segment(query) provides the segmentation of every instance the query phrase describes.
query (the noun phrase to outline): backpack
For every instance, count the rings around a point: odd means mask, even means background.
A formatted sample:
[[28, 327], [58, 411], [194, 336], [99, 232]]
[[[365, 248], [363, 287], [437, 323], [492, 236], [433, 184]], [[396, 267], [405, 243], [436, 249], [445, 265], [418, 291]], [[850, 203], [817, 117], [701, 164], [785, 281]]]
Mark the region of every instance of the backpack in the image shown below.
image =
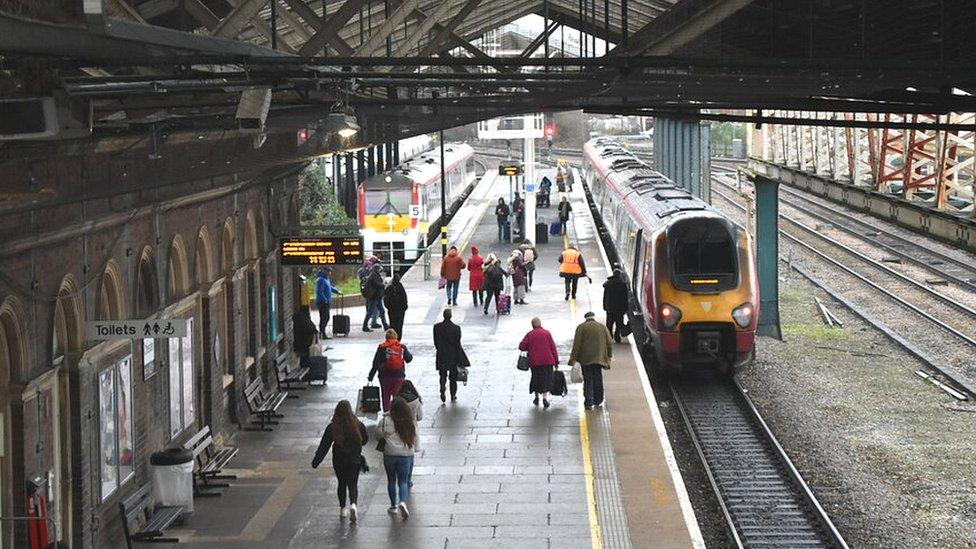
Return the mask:
[[384, 346], [385, 358], [384, 357], [383, 367], [386, 372], [401, 372], [405, 369], [405, 364], [402, 345], [397, 341]]

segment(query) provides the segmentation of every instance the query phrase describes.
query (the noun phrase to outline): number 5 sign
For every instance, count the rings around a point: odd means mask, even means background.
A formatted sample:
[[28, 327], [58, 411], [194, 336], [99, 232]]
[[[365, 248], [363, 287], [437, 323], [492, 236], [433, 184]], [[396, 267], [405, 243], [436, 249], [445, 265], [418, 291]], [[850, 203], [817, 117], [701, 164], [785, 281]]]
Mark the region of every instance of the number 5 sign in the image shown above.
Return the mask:
[[418, 204], [412, 204], [410, 207], [410, 216], [413, 218], [419, 218], [421, 215], [421, 206]]

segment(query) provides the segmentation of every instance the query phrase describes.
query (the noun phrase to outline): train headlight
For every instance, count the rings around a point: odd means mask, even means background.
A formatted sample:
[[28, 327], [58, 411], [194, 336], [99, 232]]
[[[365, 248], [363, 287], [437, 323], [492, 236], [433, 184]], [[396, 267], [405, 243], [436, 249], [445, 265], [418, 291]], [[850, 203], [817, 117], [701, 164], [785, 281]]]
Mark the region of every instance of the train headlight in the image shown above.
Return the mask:
[[742, 304], [734, 309], [732, 313], [733, 321], [741, 328], [748, 328], [752, 322], [755, 310], [752, 304], [747, 302]]
[[659, 324], [661, 328], [669, 330], [675, 328], [681, 319], [682, 313], [680, 309], [672, 305], [663, 302], [658, 309], [658, 314]]

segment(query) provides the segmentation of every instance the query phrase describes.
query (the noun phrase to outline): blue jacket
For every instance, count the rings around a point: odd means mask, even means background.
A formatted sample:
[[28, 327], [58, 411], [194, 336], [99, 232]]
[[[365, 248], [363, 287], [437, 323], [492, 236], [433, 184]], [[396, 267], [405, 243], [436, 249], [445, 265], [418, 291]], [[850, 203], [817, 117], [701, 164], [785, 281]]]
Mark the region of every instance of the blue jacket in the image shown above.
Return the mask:
[[341, 292], [336, 288], [334, 288], [330, 280], [326, 277], [322, 276], [318, 276], [316, 280], [316, 301], [320, 301], [331, 305], [331, 301], [333, 293], [341, 295]]

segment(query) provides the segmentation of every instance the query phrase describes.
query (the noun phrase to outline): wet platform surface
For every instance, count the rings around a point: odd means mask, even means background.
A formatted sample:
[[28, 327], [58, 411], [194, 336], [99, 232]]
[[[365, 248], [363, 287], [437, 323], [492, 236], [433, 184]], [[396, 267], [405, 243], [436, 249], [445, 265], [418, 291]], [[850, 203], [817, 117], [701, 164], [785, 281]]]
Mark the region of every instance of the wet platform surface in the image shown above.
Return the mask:
[[[479, 547], [559, 548], [590, 547], [687, 547], [697, 545], [693, 517], [676, 489], [641, 387], [630, 344], [617, 345], [615, 367], [606, 377], [608, 405], [583, 414], [580, 385], [570, 385], [568, 397], [553, 397], [550, 409], [534, 406], [528, 389], [529, 375], [516, 369], [517, 345], [536, 315], [553, 334], [565, 370], [574, 330], [587, 310], [594, 310], [602, 320], [602, 285], [607, 273], [579, 187], [573, 197], [578, 220], [570, 223], [569, 237], [550, 237], [550, 243], [540, 245], [534, 284], [523, 305], [513, 305], [511, 315], [499, 317], [473, 306], [465, 272], [453, 318], [463, 331], [462, 341], [472, 364], [467, 385], [459, 386], [457, 403], [440, 403], [431, 330], [447, 303], [445, 292], [436, 290], [439, 257], [434, 258], [433, 279], [424, 281], [421, 267], [413, 268], [404, 278], [410, 300], [402, 339], [415, 356], [406, 373], [422, 393], [424, 413], [419, 425], [422, 452], [416, 456], [407, 522], [387, 515], [388, 499], [381, 457], [371, 439], [365, 454], [372, 471], [360, 477], [359, 522], [354, 525], [340, 517], [330, 457], [315, 471], [310, 460], [336, 403], [343, 398], [355, 403], [357, 391], [364, 384], [381, 331], [362, 333], [363, 307], [349, 308], [353, 329], [350, 337], [329, 340], [330, 377], [327, 386], [310, 388], [283, 405], [281, 424], [272, 432], [239, 432], [234, 443], [241, 448], [230, 472], [240, 475], [220, 498], [195, 499], [195, 513], [176, 531], [182, 542], [177, 547]], [[507, 257], [513, 245], [498, 243], [493, 208], [498, 196], [508, 196], [508, 181], [483, 178], [451, 224], [449, 238], [467, 255], [471, 243], [483, 253]], [[563, 301], [563, 282], [558, 276], [556, 259], [570, 237], [579, 242], [594, 284], [581, 281], [577, 300]], [[622, 427], [620, 437], [610, 433], [615, 406], [624, 420], [642, 424]], [[555, 219], [554, 208], [538, 210], [540, 219]], [[376, 417], [362, 418], [372, 435]]]

